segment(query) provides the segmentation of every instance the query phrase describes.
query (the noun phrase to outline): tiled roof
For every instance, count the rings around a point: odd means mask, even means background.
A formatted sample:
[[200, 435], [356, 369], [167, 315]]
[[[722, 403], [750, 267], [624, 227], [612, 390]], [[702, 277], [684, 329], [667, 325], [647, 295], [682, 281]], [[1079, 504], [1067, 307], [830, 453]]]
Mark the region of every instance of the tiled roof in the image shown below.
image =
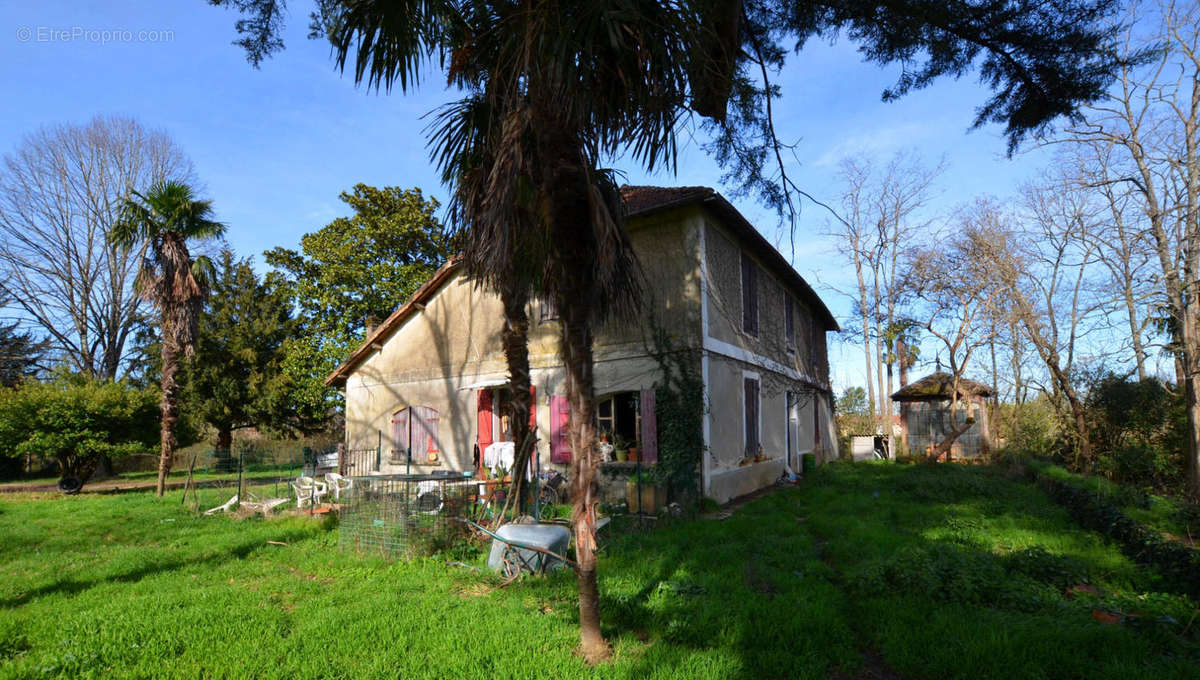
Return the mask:
[[[670, 208], [692, 204], [702, 204], [722, 218], [721, 222], [739, 241], [758, 255], [766, 266], [801, 293], [823, 323], [826, 330], [837, 331], [839, 325], [818, 295], [787, 261], [726, 199], [710, 187], [698, 186], [675, 187], [635, 186], [625, 185], [620, 190], [628, 216], [632, 217]], [[396, 309], [387, 319], [371, 332], [361, 346], [352, 353], [325, 381], [326, 386], [341, 384], [353, 369], [432, 296], [461, 267], [461, 255], [447, 263], [403, 305]]]
[[669, 187], [624, 185], [619, 189], [628, 214], [635, 215], [657, 209], [679, 204], [684, 204], [708, 198], [715, 193], [712, 188], [701, 186]]

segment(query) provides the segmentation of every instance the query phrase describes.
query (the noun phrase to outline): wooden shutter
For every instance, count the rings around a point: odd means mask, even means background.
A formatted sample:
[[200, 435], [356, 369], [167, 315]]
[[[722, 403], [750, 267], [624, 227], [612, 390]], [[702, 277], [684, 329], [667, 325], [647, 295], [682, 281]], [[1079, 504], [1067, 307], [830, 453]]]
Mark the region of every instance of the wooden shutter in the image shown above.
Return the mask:
[[536, 438], [537, 417], [537, 410], [536, 387], [532, 384], [530, 387], [530, 403], [529, 426]]
[[744, 252], [741, 258], [742, 288], [743, 330], [748, 333], [758, 334], [758, 316], [757, 273], [756, 263]]
[[418, 406], [412, 408], [412, 430], [414, 434], [413, 449], [413, 456], [414, 462], [423, 463], [431, 463], [439, 461], [441, 450], [438, 432], [440, 416], [437, 410], [430, 407]]
[[745, 433], [746, 453], [748, 457], [757, 455], [759, 443], [758, 422], [759, 398], [759, 384], [757, 379], [746, 377], [744, 381], [745, 423]]
[[485, 388], [478, 391], [478, 405], [477, 416], [478, 428], [477, 441], [481, 454], [493, 441], [493, 419], [492, 392], [490, 388]]
[[641, 445], [640, 452], [641, 460], [651, 463], [658, 462], [658, 451], [657, 430], [655, 410], [655, 392], [653, 388], [641, 390], [640, 397], [641, 425]]
[[409, 429], [410, 409], [404, 408], [394, 413], [392, 418], [393, 442], [393, 446], [398, 456], [407, 456], [410, 449]]
[[554, 395], [550, 397], [551, 455], [551, 461], [557, 463], [569, 463], [571, 459], [571, 452], [569, 440], [569, 424], [570, 406], [566, 396]]
[[794, 306], [791, 296], [785, 292], [784, 297], [785, 319], [785, 339], [786, 349], [791, 350], [795, 350], [795, 342], [796, 336], [795, 332], [794, 311]]

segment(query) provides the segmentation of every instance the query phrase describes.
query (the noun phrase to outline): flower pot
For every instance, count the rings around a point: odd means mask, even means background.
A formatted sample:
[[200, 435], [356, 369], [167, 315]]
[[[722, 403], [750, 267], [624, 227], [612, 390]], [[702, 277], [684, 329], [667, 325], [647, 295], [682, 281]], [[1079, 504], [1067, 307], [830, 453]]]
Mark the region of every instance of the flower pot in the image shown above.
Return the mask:
[[635, 462], [639, 460], [638, 455], [639, 457], [638, 447], [630, 447], [628, 450], [628, 461]]
[[620, 449], [615, 451], [616, 461], [623, 462], [627, 461], [628, 455], [627, 450]]
[[636, 513], [654, 514], [660, 508], [666, 505], [666, 490], [655, 485], [642, 483], [640, 487], [636, 482], [630, 481], [626, 483], [626, 498], [629, 512]]

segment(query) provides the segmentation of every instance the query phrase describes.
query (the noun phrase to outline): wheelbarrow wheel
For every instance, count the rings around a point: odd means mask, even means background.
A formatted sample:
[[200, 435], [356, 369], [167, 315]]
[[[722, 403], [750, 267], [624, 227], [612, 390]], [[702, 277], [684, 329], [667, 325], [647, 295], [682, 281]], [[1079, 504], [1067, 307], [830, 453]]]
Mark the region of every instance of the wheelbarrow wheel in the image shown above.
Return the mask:
[[506, 582], [514, 581], [520, 574], [522, 570], [522, 564], [517, 550], [511, 546], [507, 546], [502, 556], [501, 572]]

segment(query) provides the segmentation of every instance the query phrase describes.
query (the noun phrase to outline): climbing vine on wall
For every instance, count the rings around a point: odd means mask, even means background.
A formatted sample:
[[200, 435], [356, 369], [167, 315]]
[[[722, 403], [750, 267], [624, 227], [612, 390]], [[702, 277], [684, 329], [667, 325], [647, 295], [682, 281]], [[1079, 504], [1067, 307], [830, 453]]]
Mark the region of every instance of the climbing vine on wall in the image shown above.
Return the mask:
[[691, 496], [694, 492], [699, 500], [700, 462], [704, 452], [703, 423], [708, 404], [701, 372], [701, 355], [698, 349], [678, 346], [666, 331], [651, 320], [651, 353], [661, 369], [662, 377], [655, 390], [655, 414], [658, 431], [658, 462], [655, 472], [658, 481], [667, 485], [673, 496]]

